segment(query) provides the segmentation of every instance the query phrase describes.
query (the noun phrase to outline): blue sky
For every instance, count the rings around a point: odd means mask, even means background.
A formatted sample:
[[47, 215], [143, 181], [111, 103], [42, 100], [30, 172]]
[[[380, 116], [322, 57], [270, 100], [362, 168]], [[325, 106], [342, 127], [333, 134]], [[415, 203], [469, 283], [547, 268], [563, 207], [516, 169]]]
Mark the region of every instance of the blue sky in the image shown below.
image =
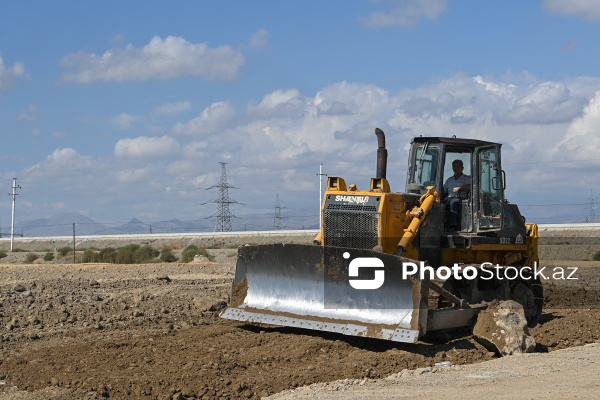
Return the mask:
[[[592, 191], [600, 193], [600, 133], [600, 0], [558, 1], [351, 0], [287, 2], [267, 1], [98, 2], [5, 1], [0, 21], [0, 186], [8, 195], [14, 176], [22, 187], [17, 202], [17, 222], [66, 212], [77, 212], [105, 223], [125, 222], [134, 217], [147, 221], [203, 219], [217, 212], [214, 204], [201, 205], [217, 197], [217, 193], [205, 189], [219, 182], [220, 161], [227, 162], [228, 181], [237, 188], [229, 196], [245, 204], [231, 206], [236, 216], [273, 212], [277, 193], [288, 215], [317, 213], [319, 164], [324, 162], [324, 173], [340, 176], [364, 189], [374, 172], [376, 126], [386, 131], [392, 191], [404, 191], [407, 143], [415, 135], [458, 136], [502, 142], [504, 166], [508, 177], [507, 198], [522, 206], [522, 213], [539, 223], [585, 222]], [[0, 226], [4, 232], [10, 221], [11, 196], [0, 199]], [[235, 229], [243, 226], [243, 218], [233, 223]]]

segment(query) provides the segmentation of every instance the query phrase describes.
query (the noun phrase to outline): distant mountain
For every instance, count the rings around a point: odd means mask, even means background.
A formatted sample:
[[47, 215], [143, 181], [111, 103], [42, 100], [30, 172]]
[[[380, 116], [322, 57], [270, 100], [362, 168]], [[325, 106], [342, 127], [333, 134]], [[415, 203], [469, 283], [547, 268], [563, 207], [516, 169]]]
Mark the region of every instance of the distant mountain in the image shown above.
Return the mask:
[[[105, 228], [103, 224], [77, 213], [64, 212], [55, 215], [51, 217], [25, 221], [15, 227], [15, 235], [26, 237], [57, 236], [73, 236], [73, 224], [75, 224], [76, 235], [90, 235]], [[9, 236], [9, 230], [3, 229], [2, 236]]]
[[[200, 232], [214, 232], [216, 219], [214, 218], [189, 221], [183, 221], [176, 219], [166, 221], [144, 222], [134, 217], [128, 222], [118, 226], [109, 226], [77, 213], [65, 212], [46, 218], [25, 221], [15, 226], [15, 235], [26, 237], [69, 236], [73, 236], [73, 224], [75, 224], [75, 232], [76, 236], [89, 235], [105, 235], [179, 233]], [[233, 231], [264, 231], [273, 230], [274, 218], [269, 212], [262, 214], [250, 214], [230, 219]], [[281, 223], [282, 229], [318, 229], [318, 219], [310, 212], [296, 212], [294, 216], [281, 215]], [[11, 228], [4, 227], [1, 232], [3, 237], [9, 237]]]
[[140, 234], [149, 233], [149, 225], [136, 218], [133, 218], [128, 222], [120, 226], [114, 227], [110, 227], [100, 230], [93, 232], [93, 234], [102, 235], [127, 234]]

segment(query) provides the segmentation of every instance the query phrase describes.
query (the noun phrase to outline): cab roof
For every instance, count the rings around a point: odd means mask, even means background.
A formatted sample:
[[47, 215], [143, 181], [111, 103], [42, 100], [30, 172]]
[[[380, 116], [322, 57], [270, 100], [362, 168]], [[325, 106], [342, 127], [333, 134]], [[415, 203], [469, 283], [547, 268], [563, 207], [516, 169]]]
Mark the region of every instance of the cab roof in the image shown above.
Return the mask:
[[418, 136], [420, 137], [415, 137], [411, 140], [411, 144], [416, 143], [443, 143], [451, 145], [457, 145], [462, 146], [475, 147], [497, 145], [501, 146], [501, 144], [499, 143], [484, 141], [476, 139], [470, 139], [451, 137], [453, 138], [443, 137], [436, 137]]

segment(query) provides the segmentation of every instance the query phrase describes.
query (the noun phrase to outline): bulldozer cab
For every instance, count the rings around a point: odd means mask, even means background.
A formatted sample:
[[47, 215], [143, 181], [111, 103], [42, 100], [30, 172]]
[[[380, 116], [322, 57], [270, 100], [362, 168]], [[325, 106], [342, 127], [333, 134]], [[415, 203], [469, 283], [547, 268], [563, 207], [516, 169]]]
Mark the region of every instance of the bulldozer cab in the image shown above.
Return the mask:
[[[453, 201], [458, 202], [458, 223], [456, 230], [467, 233], [502, 230], [503, 221], [505, 178], [504, 172], [501, 168], [501, 144], [477, 140], [437, 137], [417, 137], [412, 140], [408, 168], [406, 188], [406, 193], [424, 194], [429, 186], [433, 186], [445, 204], [450, 203], [450, 197], [454, 197]], [[464, 190], [449, 193], [445, 184], [454, 174], [452, 164], [457, 160], [461, 161], [464, 168], [462, 172], [467, 179], [465, 181], [470, 183], [470, 190]], [[449, 211], [446, 206], [445, 215], [445, 227], [448, 227], [448, 219]]]

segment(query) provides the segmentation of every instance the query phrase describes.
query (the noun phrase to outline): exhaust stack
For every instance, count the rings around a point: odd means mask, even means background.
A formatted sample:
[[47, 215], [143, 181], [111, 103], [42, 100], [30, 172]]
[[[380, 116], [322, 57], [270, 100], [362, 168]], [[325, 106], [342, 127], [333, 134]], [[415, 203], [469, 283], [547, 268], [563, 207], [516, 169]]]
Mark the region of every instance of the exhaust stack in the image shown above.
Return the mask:
[[376, 172], [376, 178], [386, 178], [387, 164], [387, 151], [385, 147], [385, 136], [384, 132], [380, 129], [376, 127], [375, 131], [378, 141], [377, 159]]

